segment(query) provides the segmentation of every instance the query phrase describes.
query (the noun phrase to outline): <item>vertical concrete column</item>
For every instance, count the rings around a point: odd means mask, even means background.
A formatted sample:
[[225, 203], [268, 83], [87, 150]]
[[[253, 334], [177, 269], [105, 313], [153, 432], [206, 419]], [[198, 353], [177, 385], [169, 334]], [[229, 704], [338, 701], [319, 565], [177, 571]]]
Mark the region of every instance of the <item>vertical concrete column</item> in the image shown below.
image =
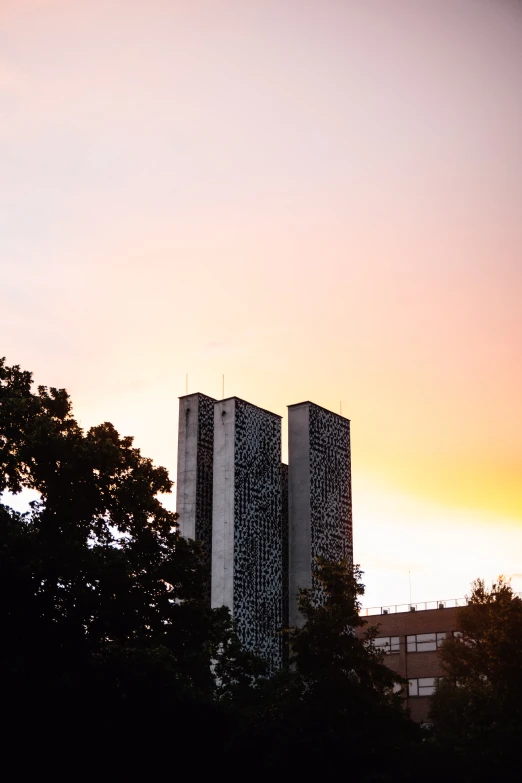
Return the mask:
[[283, 623], [284, 627], [288, 627], [289, 623], [288, 608], [288, 590], [289, 568], [289, 547], [288, 524], [288, 465], [281, 463], [281, 485], [282, 507], [282, 566], [283, 588]]
[[235, 469], [235, 397], [214, 404], [214, 471], [213, 494], [212, 568], [211, 607], [227, 606], [233, 614], [234, 603], [234, 503], [235, 489], [234, 485]]
[[317, 556], [332, 561], [353, 560], [350, 428], [350, 421], [309, 401], [289, 406], [289, 615], [290, 625], [302, 625], [303, 619], [298, 611], [297, 600], [299, 588], [313, 588], [316, 601], [321, 601], [320, 587], [314, 578], [314, 566]]
[[180, 531], [184, 537], [197, 540], [201, 543], [204, 560], [208, 569], [208, 596], [210, 601], [210, 565], [212, 538], [212, 495], [213, 479], [214, 399], [198, 393], [180, 397], [179, 406], [177, 489], [177, 511], [179, 515]]
[[187, 538], [195, 539], [196, 500], [197, 488], [197, 468], [198, 446], [197, 442], [198, 422], [198, 394], [181, 397], [179, 401], [178, 454], [176, 496], [176, 510], [179, 515], [180, 533]]
[[[281, 463], [281, 489], [282, 511], [281, 517], [282, 521], [282, 624], [284, 628], [288, 628], [289, 624], [289, 602], [288, 598], [289, 576], [289, 545], [288, 522], [288, 464]], [[289, 650], [288, 637], [283, 637], [283, 667], [287, 668], [289, 661]]]
[[310, 443], [309, 420], [309, 403], [300, 403], [289, 407], [288, 430], [288, 512], [289, 555], [288, 608], [290, 626], [302, 626], [302, 617], [298, 610], [297, 600], [299, 588], [311, 588], [312, 583], [310, 476]]

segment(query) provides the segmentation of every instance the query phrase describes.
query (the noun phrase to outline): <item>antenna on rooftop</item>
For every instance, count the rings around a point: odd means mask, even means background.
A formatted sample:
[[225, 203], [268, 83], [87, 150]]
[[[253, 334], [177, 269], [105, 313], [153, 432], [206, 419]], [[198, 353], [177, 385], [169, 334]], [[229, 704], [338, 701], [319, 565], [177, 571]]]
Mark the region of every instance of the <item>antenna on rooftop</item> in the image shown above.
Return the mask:
[[225, 389], [225, 376], [226, 375], [222, 374], [222, 399], [224, 399]]
[[340, 402], [340, 414], [342, 417], [342, 399]]
[[188, 396], [188, 373], [186, 373], [186, 393]]

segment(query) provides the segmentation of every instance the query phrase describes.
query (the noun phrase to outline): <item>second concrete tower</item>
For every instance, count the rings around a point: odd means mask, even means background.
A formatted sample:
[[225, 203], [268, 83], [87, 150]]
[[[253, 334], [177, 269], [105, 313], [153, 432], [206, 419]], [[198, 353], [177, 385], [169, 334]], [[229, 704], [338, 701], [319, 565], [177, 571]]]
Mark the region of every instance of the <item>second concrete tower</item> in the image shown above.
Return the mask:
[[289, 457], [288, 480], [289, 516], [289, 620], [291, 626], [301, 626], [303, 620], [298, 609], [298, 588], [312, 588], [320, 602], [320, 589], [314, 577], [315, 559], [319, 556], [331, 561], [353, 561], [350, 426], [349, 420], [309, 401], [289, 406]]
[[280, 632], [283, 624], [284, 601], [283, 576], [285, 565], [284, 553], [286, 516], [283, 507], [284, 479], [281, 464], [281, 417], [238, 398], [234, 397], [214, 403], [214, 452], [212, 542], [212, 607], [228, 606], [235, 621], [239, 637], [246, 648], [259, 654], [275, 668], [280, 668], [283, 661], [283, 646]]

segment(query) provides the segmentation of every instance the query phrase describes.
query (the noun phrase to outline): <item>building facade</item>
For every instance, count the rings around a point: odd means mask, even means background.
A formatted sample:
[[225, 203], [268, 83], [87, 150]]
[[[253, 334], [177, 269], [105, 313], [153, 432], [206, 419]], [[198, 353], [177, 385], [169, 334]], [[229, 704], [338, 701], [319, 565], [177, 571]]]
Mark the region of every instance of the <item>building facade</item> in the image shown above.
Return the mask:
[[289, 406], [289, 466], [281, 464], [281, 417], [235, 397], [219, 401], [198, 393], [180, 397], [178, 456], [177, 507], [182, 535], [200, 541], [209, 569], [208, 594], [212, 607], [228, 606], [234, 618], [240, 640], [246, 648], [262, 656], [276, 669], [286, 664], [288, 655], [283, 642], [282, 628], [302, 623], [297, 608], [298, 588], [314, 588], [317, 601], [321, 600], [320, 589], [314, 578], [314, 558], [352, 562], [351, 466], [350, 461], [350, 421], [310, 402]]
[[282, 665], [283, 649], [281, 631], [283, 624], [283, 498], [281, 456], [281, 417], [235, 397], [214, 404], [214, 466], [212, 564], [212, 607], [228, 606], [235, 620], [239, 637], [246, 648], [257, 653], [278, 668]]
[[[318, 604], [322, 594], [314, 576], [315, 559], [321, 557], [331, 561], [353, 562], [350, 421], [309, 401], [288, 406], [289, 465], [281, 464], [281, 417], [235, 397], [219, 401], [197, 392], [180, 398], [178, 449], [177, 506], [182, 536], [200, 541], [208, 571], [207, 591], [212, 607], [227, 606], [235, 620], [239, 638], [245, 647], [266, 659], [274, 670], [287, 664], [288, 656], [280, 629], [302, 624], [297, 602], [299, 588], [311, 588]], [[414, 720], [421, 722], [428, 720], [430, 698], [442, 673], [437, 649], [450, 634], [459, 633], [456, 625], [457, 609], [437, 602], [434, 609], [399, 611], [387, 608], [369, 618], [370, 624], [379, 626], [376, 643], [385, 653], [385, 663], [408, 682], [401, 692]]]
[[[412, 719], [418, 722], [428, 722], [430, 698], [435, 689], [437, 680], [443, 675], [438, 652], [439, 647], [448, 636], [458, 632], [457, 621], [457, 607], [447, 607], [441, 602], [440, 608], [373, 615], [368, 618], [368, 624], [378, 626], [378, 636], [375, 643], [385, 652], [385, 664], [409, 682], [402, 690], [405, 706], [409, 708]], [[357, 636], [363, 636], [365, 628], [357, 629]]]
[[318, 557], [333, 561], [353, 561], [350, 425], [349, 420], [308, 401], [289, 406], [289, 465], [288, 469], [289, 519], [289, 617], [290, 625], [297, 626], [303, 622], [298, 609], [298, 588], [313, 588], [317, 601], [320, 601], [320, 589], [314, 577], [315, 561]]

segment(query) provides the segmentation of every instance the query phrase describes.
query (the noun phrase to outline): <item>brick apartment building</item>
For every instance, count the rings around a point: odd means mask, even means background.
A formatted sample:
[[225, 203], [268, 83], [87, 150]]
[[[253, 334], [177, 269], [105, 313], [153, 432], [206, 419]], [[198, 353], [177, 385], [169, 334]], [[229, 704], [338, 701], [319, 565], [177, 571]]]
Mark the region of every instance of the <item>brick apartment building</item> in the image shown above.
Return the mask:
[[[421, 609], [417, 607], [404, 611], [382, 610], [380, 614], [376, 614], [366, 617], [369, 625], [378, 626], [378, 636], [375, 643], [386, 652], [385, 663], [394, 671], [409, 681], [403, 688], [405, 704], [410, 710], [412, 719], [418, 722], [428, 721], [430, 697], [434, 691], [436, 682], [442, 673], [438, 653], [438, 649], [446, 637], [458, 631], [456, 620], [457, 605], [449, 607], [444, 603], [437, 603], [433, 609]], [[356, 632], [360, 637], [368, 626], [364, 626]]]

